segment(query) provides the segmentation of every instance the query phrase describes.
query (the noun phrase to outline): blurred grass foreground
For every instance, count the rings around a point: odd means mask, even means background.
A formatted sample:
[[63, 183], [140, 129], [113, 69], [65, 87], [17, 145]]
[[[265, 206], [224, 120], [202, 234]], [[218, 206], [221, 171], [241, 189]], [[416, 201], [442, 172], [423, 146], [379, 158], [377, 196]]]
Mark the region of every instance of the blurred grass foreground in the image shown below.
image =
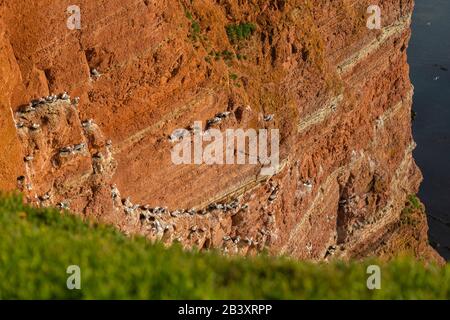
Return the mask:
[[[226, 257], [213, 252], [203, 253], [193, 251], [187, 252], [176, 246], [168, 248], [158, 244], [152, 244], [140, 237], [126, 237], [111, 227], [85, 222], [75, 216], [52, 209], [37, 209], [24, 205], [19, 196], [2, 196], [0, 200], [0, 299], [392, 299], [450, 299], [450, 267], [425, 266], [411, 258], [402, 257], [390, 262], [371, 261], [346, 263], [338, 262], [316, 264], [296, 261], [287, 258], [262, 256], [252, 258]], [[381, 290], [371, 290], [367, 289], [367, 266], [378, 263], [381, 268]], [[70, 265], [79, 265], [81, 289], [69, 290], [66, 281], [72, 275], [66, 271]]]

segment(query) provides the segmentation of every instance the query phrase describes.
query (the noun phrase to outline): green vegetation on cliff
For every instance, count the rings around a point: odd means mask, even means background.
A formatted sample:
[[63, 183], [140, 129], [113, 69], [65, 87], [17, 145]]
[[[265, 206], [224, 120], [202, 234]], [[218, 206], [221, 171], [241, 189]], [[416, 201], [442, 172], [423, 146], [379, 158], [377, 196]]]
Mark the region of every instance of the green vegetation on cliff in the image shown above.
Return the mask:
[[246, 40], [250, 38], [250, 37], [256, 29], [255, 25], [251, 23], [241, 23], [239, 24], [233, 24], [226, 26], [226, 32], [230, 42], [235, 43], [242, 40]]
[[[339, 298], [343, 299], [424, 298], [450, 299], [450, 267], [424, 266], [408, 258], [401, 258], [386, 264], [381, 264], [381, 290], [368, 290], [366, 286], [366, 267], [376, 262], [317, 264], [298, 262], [284, 258], [275, 258], [264, 256], [253, 258], [228, 258], [215, 253], [186, 252], [176, 246], [167, 249], [160, 245], [151, 244], [141, 237], [128, 238], [112, 228], [81, 220], [74, 216], [49, 209], [36, 209], [23, 205], [19, 197], [2, 197], [0, 201], [0, 299], [30, 298], [45, 299], [49, 298], [70, 299], [115, 298], [160, 299], [263, 299], [267, 298], [282, 299], [326, 299]], [[68, 290], [66, 284], [68, 276], [67, 267], [71, 265], [78, 265], [81, 270], [81, 290]]]

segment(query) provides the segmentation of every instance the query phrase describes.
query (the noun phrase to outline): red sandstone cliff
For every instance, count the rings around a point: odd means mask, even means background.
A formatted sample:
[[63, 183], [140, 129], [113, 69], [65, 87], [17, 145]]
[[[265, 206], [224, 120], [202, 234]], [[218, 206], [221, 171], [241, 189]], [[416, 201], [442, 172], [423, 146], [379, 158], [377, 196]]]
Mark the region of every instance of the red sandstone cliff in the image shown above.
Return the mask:
[[[35, 205], [69, 207], [72, 211], [111, 223], [128, 233], [138, 233], [169, 243], [177, 241], [188, 247], [219, 248], [225, 252], [247, 254], [267, 249], [274, 254], [286, 254], [300, 258], [322, 260], [333, 254], [347, 259], [378, 253], [398, 233], [400, 216], [408, 195], [416, 193], [422, 177], [412, 158], [411, 107], [413, 89], [409, 80], [406, 54], [413, 0], [346, 1], [237, 1], [233, 0], [155, 1], [76, 1], [81, 10], [81, 30], [69, 30], [66, 25], [68, 1], [42, 0], [10, 1], [1, 1], [0, 67], [1, 84], [0, 97], [0, 189], [10, 190], [17, 185]], [[261, 165], [174, 165], [170, 158], [171, 143], [166, 139], [174, 129], [187, 127], [197, 120], [205, 123], [220, 111], [232, 113], [217, 128], [280, 128], [280, 166], [274, 176], [260, 176]], [[22, 110], [31, 100], [67, 90], [73, 100], [51, 100], [30, 113]], [[248, 38], [232, 41], [225, 27], [248, 22], [257, 27]], [[366, 9], [372, 3], [382, 7], [382, 30], [368, 30]], [[422, 248], [417, 254], [432, 255], [422, 231], [420, 239], [410, 236]], [[168, 212], [151, 214], [145, 207], [167, 207]], [[208, 209], [212, 204], [231, 204], [229, 210]], [[266, 122], [262, 117], [273, 113], [274, 121]], [[73, 101], [75, 95], [80, 97], [79, 105]]]

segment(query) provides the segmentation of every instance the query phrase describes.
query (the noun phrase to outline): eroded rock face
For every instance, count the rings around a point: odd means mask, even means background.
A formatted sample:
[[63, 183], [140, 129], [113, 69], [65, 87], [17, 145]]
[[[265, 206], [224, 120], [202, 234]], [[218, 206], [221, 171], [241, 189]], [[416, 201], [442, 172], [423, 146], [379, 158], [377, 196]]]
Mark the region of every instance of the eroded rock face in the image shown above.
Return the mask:
[[[67, 5], [60, 1], [46, 0], [37, 5], [32, 1], [3, 1], [1, 16], [6, 31], [2, 36], [1, 53], [10, 64], [3, 64], [2, 77], [8, 80], [2, 93], [1, 129], [11, 133], [15, 120], [17, 149], [2, 145], [12, 160], [14, 170], [1, 171], [3, 183], [11, 185], [20, 176], [19, 185], [29, 201], [41, 205], [56, 205], [115, 225], [126, 233], [138, 233], [169, 244], [177, 241], [188, 247], [219, 248], [228, 253], [252, 254], [263, 250], [304, 259], [322, 260], [334, 256], [349, 258], [378, 252], [383, 239], [399, 219], [407, 196], [417, 192], [421, 176], [411, 156], [414, 145], [411, 134], [411, 106], [413, 89], [409, 79], [406, 57], [413, 0], [375, 0], [382, 7], [382, 30], [369, 30], [366, 26], [368, 1], [247, 1], [79, 1], [81, 29], [67, 29]], [[172, 143], [168, 138], [175, 129], [191, 127], [195, 121], [201, 121], [206, 129], [208, 121], [224, 111], [228, 115], [213, 125], [219, 130], [275, 128], [280, 130], [280, 165], [273, 177], [260, 176], [262, 165], [175, 165], [171, 160]], [[57, 99], [39, 106], [31, 112], [20, 112], [33, 99], [68, 90], [73, 100]], [[248, 34], [233, 34], [233, 26], [248, 26]], [[75, 96], [80, 96], [80, 104], [72, 103]]]

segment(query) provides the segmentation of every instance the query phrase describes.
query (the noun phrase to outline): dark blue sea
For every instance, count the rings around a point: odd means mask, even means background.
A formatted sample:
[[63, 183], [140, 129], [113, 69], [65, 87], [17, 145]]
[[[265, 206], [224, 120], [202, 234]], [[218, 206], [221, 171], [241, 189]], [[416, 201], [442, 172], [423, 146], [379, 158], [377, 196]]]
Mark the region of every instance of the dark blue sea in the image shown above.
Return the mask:
[[416, 0], [416, 6], [413, 18], [412, 37], [408, 53], [411, 70], [411, 78], [415, 88], [413, 109], [418, 114], [413, 124], [414, 137], [418, 146], [413, 154], [424, 176], [424, 180], [419, 195], [421, 199], [426, 205], [430, 229], [429, 233], [430, 241], [442, 256], [448, 260], [450, 259], [450, 0]]

